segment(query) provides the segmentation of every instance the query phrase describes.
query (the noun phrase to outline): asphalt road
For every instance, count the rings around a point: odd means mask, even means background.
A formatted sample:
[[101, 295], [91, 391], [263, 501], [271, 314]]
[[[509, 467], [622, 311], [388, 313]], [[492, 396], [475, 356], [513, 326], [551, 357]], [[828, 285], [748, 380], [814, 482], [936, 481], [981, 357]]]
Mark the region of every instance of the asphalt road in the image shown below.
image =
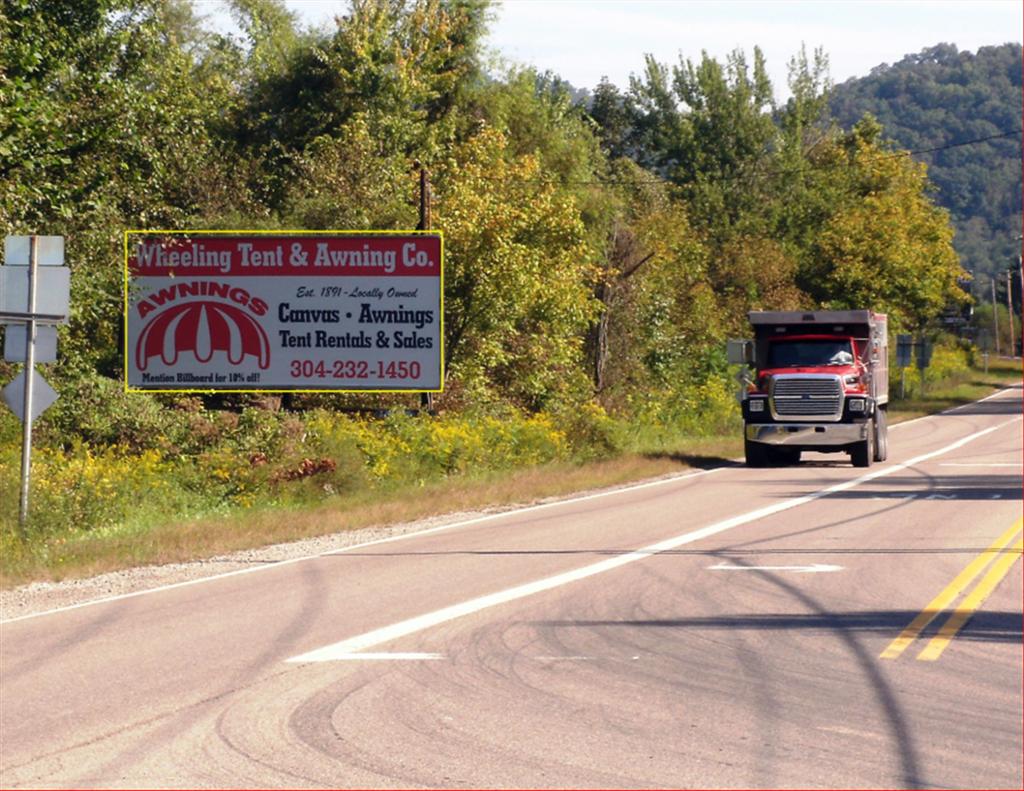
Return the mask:
[[524, 510], [191, 584], [7, 621], [0, 628], [0, 784], [4, 787], [725, 787], [1022, 788], [1021, 391], [1015, 389], [958, 410], [891, 428], [889, 462], [858, 471], [844, 457], [809, 454], [800, 466], [757, 470], [736, 466]]

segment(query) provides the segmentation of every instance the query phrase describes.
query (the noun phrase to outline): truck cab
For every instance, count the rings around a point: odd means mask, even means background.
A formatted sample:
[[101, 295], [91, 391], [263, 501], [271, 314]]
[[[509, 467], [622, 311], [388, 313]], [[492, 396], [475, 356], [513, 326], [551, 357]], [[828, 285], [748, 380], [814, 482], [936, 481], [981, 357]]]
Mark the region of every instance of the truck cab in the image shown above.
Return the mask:
[[798, 462], [804, 450], [848, 453], [854, 466], [863, 467], [886, 458], [888, 387], [887, 352], [887, 323], [885, 315], [862, 311], [754, 312], [748, 315], [754, 334], [753, 341], [730, 341], [730, 362], [746, 363], [755, 370], [746, 373], [741, 397], [744, 422], [744, 442], [747, 465], [755, 467]]

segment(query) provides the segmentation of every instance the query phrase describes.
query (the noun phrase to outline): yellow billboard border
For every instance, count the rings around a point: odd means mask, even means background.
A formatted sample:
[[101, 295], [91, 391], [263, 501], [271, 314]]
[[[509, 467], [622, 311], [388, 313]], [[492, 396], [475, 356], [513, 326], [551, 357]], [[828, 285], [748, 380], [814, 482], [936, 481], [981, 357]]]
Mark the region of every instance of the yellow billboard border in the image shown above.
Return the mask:
[[[349, 393], [380, 394], [442, 393], [444, 389], [445, 373], [444, 336], [444, 233], [440, 230], [246, 230], [201, 229], [172, 230], [131, 229], [124, 231], [123, 256], [123, 327], [124, 344], [123, 349], [124, 393], [175, 393], [212, 395], [226, 393], [250, 394], [255, 393], [303, 393], [316, 394]], [[153, 388], [133, 387], [128, 384], [128, 315], [129, 303], [128, 294], [130, 281], [128, 264], [129, 254], [129, 238], [131, 234], [142, 235], [254, 235], [277, 236], [298, 235], [311, 236], [435, 236], [440, 239], [440, 314], [439, 339], [440, 385], [438, 389], [373, 389], [299, 388], [247, 388], [241, 389], [209, 388]]]

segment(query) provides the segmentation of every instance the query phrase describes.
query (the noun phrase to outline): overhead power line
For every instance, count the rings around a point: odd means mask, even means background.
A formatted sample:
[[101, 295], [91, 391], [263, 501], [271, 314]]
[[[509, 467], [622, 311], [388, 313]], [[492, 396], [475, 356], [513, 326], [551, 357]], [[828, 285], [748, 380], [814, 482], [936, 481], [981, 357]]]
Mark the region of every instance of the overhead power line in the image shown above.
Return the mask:
[[931, 153], [944, 150], [986, 142], [992, 140], [1010, 137], [1020, 135], [1022, 130], [1017, 130], [1003, 132], [963, 142], [946, 144], [941, 146], [898, 153], [915, 154]]

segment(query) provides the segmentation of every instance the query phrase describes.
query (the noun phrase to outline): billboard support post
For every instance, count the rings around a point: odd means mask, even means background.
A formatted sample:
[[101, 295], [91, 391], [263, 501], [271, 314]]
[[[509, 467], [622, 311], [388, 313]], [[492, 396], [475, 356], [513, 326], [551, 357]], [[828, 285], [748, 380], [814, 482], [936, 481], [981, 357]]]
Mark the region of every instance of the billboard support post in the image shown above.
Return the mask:
[[[1015, 356], [1016, 344], [1016, 333], [1014, 325], [1014, 321], [1012, 299], [1012, 280], [1011, 271], [1007, 270], [1006, 274], [1007, 296], [1008, 317], [1010, 332], [1010, 344], [1009, 355], [1011, 358]], [[1022, 331], [1024, 331], [1024, 324], [1022, 324]]]
[[[431, 219], [430, 190], [429, 173], [422, 163], [417, 160], [416, 165], [419, 170], [419, 222], [416, 230], [425, 231], [430, 230]], [[429, 413], [433, 411], [433, 393], [421, 393], [420, 406]]]

